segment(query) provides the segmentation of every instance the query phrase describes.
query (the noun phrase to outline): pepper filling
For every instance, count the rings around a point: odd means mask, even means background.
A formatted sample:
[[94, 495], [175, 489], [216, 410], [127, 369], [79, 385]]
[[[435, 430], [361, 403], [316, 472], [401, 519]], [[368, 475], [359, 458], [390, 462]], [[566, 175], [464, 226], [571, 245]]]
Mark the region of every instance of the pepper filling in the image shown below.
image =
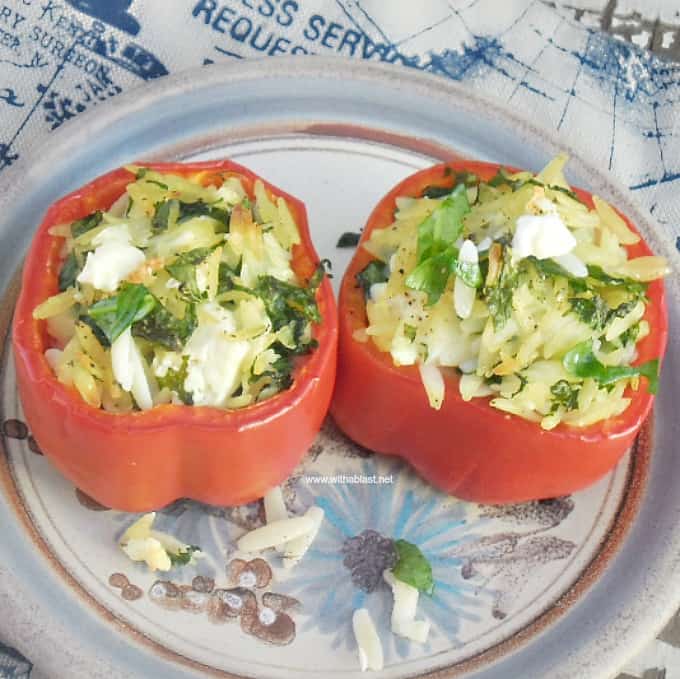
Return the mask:
[[664, 258], [652, 256], [629, 259], [625, 246], [641, 240], [605, 201], [595, 196], [593, 210], [582, 204], [562, 174], [567, 158], [561, 154], [537, 175], [527, 172], [511, 174], [501, 169], [489, 182], [467, 172], [454, 176], [453, 187], [430, 186], [418, 197], [398, 197], [393, 224], [374, 230], [364, 246], [375, 258], [356, 278], [366, 294], [367, 329], [357, 332], [356, 340], [372, 340], [381, 350], [390, 353], [395, 365], [417, 365], [431, 406], [439, 409], [445, 397], [444, 372], [456, 368], [460, 375], [459, 388], [464, 401], [488, 396], [493, 407], [552, 428], [561, 422], [583, 427], [624, 412], [631, 400], [625, 389], [638, 389], [640, 375], [647, 378], [650, 391], [657, 389], [658, 360], [634, 366], [637, 343], [651, 331], [644, 314], [648, 304], [647, 283], [669, 272]]
[[309, 281], [300, 281], [291, 265], [293, 247], [301, 242], [296, 224], [285, 199], [271, 195], [258, 179], [254, 184], [254, 200], [248, 196], [239, 178], [229, 173], [220, 186], [202, 186], [200, 180], [131, 167], [136, 178], [108, 211], [97, 211], [73, 223], [54, 226], [49, 233], [64, 239], [63, 260], [59, 276], [59, 292], [34, 309], [34, 318], [45, 319], [52, 344], [45, 354], [60, 382], [74, 386], [89, 405], [114, 412], [145, 410], [164, 403], [213, 406], [228, 409], [241, 408], [273, 396], [291, 385], [296, 358], [315, 349], [312, 327], [321, 320], [315, 294], [324, 274], [321, 266]]

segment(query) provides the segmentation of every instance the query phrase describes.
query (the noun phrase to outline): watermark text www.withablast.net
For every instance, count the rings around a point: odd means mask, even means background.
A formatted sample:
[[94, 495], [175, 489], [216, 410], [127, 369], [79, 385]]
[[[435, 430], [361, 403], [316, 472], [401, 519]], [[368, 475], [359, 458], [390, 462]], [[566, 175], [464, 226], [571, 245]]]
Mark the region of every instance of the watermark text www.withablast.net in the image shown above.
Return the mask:
[[386, 485], [393, 484], [393, 474], [383, 475], [344, 474], [339, 475], [325, 475], [306, 476], [305, 481], [310, 484], [355, 484], [378, 485]]

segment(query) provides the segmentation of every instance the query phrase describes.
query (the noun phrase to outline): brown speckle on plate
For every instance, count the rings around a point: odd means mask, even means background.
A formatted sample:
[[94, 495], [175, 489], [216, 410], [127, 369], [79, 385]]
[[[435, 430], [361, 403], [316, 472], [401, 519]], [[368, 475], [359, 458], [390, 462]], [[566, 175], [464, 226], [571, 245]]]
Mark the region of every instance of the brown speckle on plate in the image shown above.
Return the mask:
[[19, 439], [22, 440], [27, 438], [28, 434], [28, 429], [25, 423], [16, 419], [8, 419], [3, 422], [2, 429], [3, 435], [9, 438]]
[[122, 598], [129, 601], [139, 600], [143, 595], [143, 591], [137, 585], [129, 584], [122, 588], [121, 594]]
[[109, 511], [109, 508], [103, 505], [79, 489], [77, 487], [75, 490], [75, 494], [78, 501], [83, 507], [92, 511]]

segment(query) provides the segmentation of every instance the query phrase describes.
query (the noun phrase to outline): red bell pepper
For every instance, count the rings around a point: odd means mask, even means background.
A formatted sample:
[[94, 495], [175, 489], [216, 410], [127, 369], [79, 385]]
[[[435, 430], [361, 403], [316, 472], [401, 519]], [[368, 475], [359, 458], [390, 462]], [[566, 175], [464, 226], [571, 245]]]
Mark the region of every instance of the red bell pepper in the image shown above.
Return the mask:
[[[340, 313], [338, 375], [331, 412], [339, 427], [354, 441], [376, 452], [404, 457], [429, 483], [463, 499], [486, 503], [516, 502], [564, 495], [589, 485], [610, 470], [628, 449], [652, 407], [653, 397], [644, 386], [627, 394], [633, 401], [621, 415], [581, 429], [561, 423], [551, 431], [543, 430], [538, 424], [493, 408], [487, 399], [477, 398], [465, 403], [458, 390], [458, 375], [453, 369], [445, 369], [446, 394], [441, 411], [431, 409], [416, 366], [395, 367], [390, 354], [379, 350], [372, 341], [360, 342], [353, 338], [354, 332], [367, 326], [364, 296], [354, 277], [374, 258], [360, 245], [342, 281], [339, 303]], [[365, 242], [373, 231], [392, 224], [397, 196], [420, 196], [427, 186], [452, 186], [454, 173], [464, 171], [477, 174], [482, 180], [489, 180], [500, 168], [497, 164], [463, 161], [422, 170], [402, 181], [383, 198], [371, 214], [360, 241]], [[663, 356], [667, 337], [667, 319], [663, 284], [659, 279], [648, 285], [649, 302], [645, 315], [652, 332], [638, 343], [638, 363]], [[630, 257], [653, 254], [643, 241], [627, 248]], [[577, 188], [578, 197], [591, 208], [592, 196]]]
[[[312, 443], [325, 416], [332, 393], [336, 366], [337, 322], [335, 301], [329, 280], [324, 280], [316, 296], [323, 321], [312, 329], [319, 348], [299, 359], [290, 388], [260, 403], [230, 411], [206, 406], [160, 405], [146, 411], [118, 414], [88, 406], [75, 389], [59, 383], [43, 354], [51, 344], [44, 321], [32, 319], [33, 308], [57, 291], [63, 239], [48, 234], [51, 226], [79, 219], [98, 209], [108, 209], [135, 177], [128, 169], [116, 169], [58, 201], [49, 208], [28, 252], [13, 325], [13, 341], [18, 385], [26, 419], [40, 447], [60, 471], [81, 490], [108, 507], [131, 511], [142, 511], [162, 506], [182, 496], [213, 504], [237, 505], [262, 497], [268, 489], [284, 481]], [[156, 171], [195, 177], [202, 183], [219, 185], [228, 176], [237, 176], [252, 199], [255, 174], [230, 161], [210, 161], [201, 163], [144, 165]], [[299, 229], [302, 244], [294, 246], [292, 266], [301, 280], [307, 280], [320, 263], [310, 237], [305, 208], [299, 200], [264, 182], [270, 194], [285, 198]]]

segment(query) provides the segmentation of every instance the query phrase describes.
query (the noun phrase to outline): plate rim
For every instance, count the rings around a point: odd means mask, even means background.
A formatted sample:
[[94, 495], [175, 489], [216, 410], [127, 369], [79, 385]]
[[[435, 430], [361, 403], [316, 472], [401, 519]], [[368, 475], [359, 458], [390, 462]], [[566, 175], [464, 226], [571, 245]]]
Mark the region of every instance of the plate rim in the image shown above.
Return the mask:
[[[365, 82], [378, 82], [399, 89], [414, 89], [426, 96], [447, 99], [455, 96], [458, 109], [477, 112], [483, 110], [486, 118], [503, 125], [518, 130], [523, 137], [533, 137], [538, 148], [554, 150], [570, 146], [555, 133], [528, 122], [503, 103], [440, 77], [395, 66], [349, 61], [340, 57], [281, 57], [274, 60], [228, 63], [193, 69], [166, 77], [148, 85], [142, 90], [133, 90], [118, 96], [105, 106], [89, 111], [50, 134], [45, 144], [23, 156], [0, 177], [0, 187], [6, 189], [0, 201], [0, 215], [18, 194], [21, 183], [15, 180], [22, 174], [30, 177], [33, 169], [52, 158], [63, 156], [72, 138], [97, 135], [113, 121], [122, 121], [136, 112], [143, 111], [151, 102], [209, 88], [214, 83], [237, 83], [265, 77], [311, 78], [325, 80], [357, 80]], [[656, 250], [667, 254], [672, 249], [661, 239], [662, 227], [655, 224], [651, 217], [642, 213], [621, 183], [594, 167], [578, 153], [572, 153], [572, 161], [580, 173], [596, 180], [606, 189], [643, 230], [644, 235]], [[677, 581], [667, 596], [655, 595], [665, 604], [663, 611], [673, 613], [680, 602], [680, 581]], [[666, 620], [657, 607], [657, 615], [646, 619], [646, 636], [650, 637], [661, 629]], [[422, 676], [451, 677], [452, 666]], [[577, 656], [584, 656], [587, 651], [598, 650], [594, 639], [589, 646], [581, 647]], [[618, 666], [637, 650], [628, 646], [628, 653], [619, 652]], [[673, 547], [680, 552], [680, 528], [673, 534]], [[676, 286], [669, 283], [666, 287], [676, 294], [668, 294], [669, 302], [677, 298]], [[612, 670], [614, 664], [602, 661], [601, 671]], [[574, 669], [580, 669], [576, 660], [572, 660]], [[560, 669], [563, 674], [570, 666], [563, 665]], [[647, 496], [643, 492], [641, 510]], [[627, 645], [619, 641], [619, 649]], [[235, 676], [227, 673], [219, 676]]]

